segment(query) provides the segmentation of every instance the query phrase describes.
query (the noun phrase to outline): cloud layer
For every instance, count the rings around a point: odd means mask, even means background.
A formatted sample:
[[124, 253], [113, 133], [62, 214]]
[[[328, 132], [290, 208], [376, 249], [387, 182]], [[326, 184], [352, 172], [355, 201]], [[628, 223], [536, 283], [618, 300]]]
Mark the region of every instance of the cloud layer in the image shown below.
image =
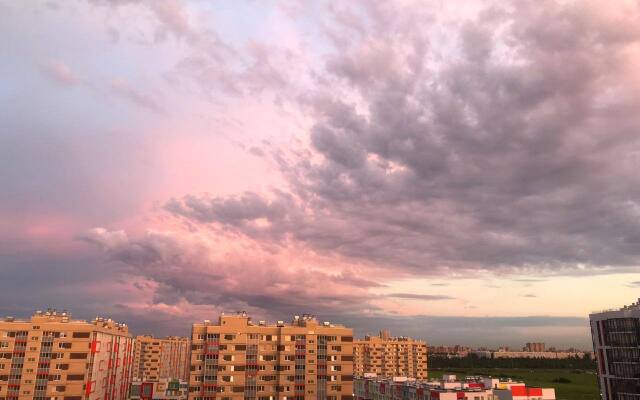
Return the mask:
[[304, 101], [313, 118], [309, 147], [294, 153], [278, 148], [274, 155], [290, 188], [267, 197], [253, 192], [229, 197], [191, 195], [168, 202], [166, 209], [197, 224], [212, 224], [280, 245], [288, 239], [321, 252], [331, 252], [357, 260], [427, 275], [444, 271], [545, 271], [549, 273], [596, 273], [614, 269], [637, 268], [640, 252], [640, 210], [637, 167], [640, 160], [640, 120], [633, 110], [639, 107], [637, 72], [640, 33], [637, 4], [604, 9], [598, 2], [556, 3], [523, 2], [515, 6], [488, 5], [471, 18], [440, 27], [449, 43], [438, 46], [432, 34], [407, 21], [420, 7], [367, 6], [355, 27], [364, 30], [358, 35], [348, 35], [349, 26], [340, 27], [338, 50], [327, 58], [321, 79]]
[[[513, 285], [514, 305], [542, 304], [548, 296], [538, 287], [551, 285], [557, 277], [576, 276], [576, 290], [594, 290], [581, 277], [637, 272], [640, 256], [640, 116], [640, 5], [636, 2], [559, 1], [467, 2], [464, 6], [418, 1], [237, 3], [223, 8], [204, 2], [95, 1], [46, 7], [0, 3], [0, 46], [8, 49], [7, 72], [11, 83], [0, 88], [0, 118], [7, 130], [0, 142], [0, 214], [0, 268], [11, 273], [13, 282], [0, 283], [0, 303], [10, 304], [21, 284], [29, 282], [34, 309], [52, 303], [78, 306], [86, 314], [92, 305], [139, 322], [139, 329], [161, 325], [167, 331], [216, 311], [247, 310], [256, 316], [281, 319], [288, 314], [307, 312], [350, 323], [364, 333], [387, 325], [401, 334], [469, 339], [468, 323], [493, 334], [487, 324], [502, 330], [500, 338], [519, 337], [530, 326], [546, 335], [564, 325], [568, 335], [589, 334], [582, 318], [536, 317], [480, 319], [480, 315], [507, 315], [510, 304], [476, 303], [473, 291], [500, 292]], [[96, 275], [102, 282], [76, 294], [58, 293], [47, 282], [91, 282]], [[462, 315], [430, 318], [425, 310]], [[636, 276], [620, 287], [637, 287]], [[458, 280], [478, 278], [467, 286]]]

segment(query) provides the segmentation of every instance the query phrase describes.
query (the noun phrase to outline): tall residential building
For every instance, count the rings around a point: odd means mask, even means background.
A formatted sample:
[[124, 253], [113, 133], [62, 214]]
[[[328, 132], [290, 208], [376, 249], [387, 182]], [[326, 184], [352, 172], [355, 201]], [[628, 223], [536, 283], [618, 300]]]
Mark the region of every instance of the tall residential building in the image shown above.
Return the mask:
[[271, 326], [262, 321], [255, 323], [244, 313], [236, 315], [220, 315], [217, 325], [208, 321], [192, 325], [192, 338], [191, 366], [189, 382], [189, 398], [197, 400], [215, 399], [224, 400], [351, 400], [353, 391], [353, 329], [327, 322], [320, 323], [312, 316], [295, 317], [290, 325], [280, 321]]
[[545, 343], [526, 343], [526, 344], [523, 348], [524, 353], [525, 352], [545, 352]]
[[109, 319], [97, 318], [91, 322], [72, 320], [70, 315], [65, 312], [59, 313], [54, 310], [49, 310], [45, 313], [37, 311], [29, 320], [18, 320], [8, 317], [0, 323], [0, 399], [13, 400], [44, 399], [87, 400], [123, 400], [127, 399], [131, 372], [133, 340], [126, 325], [117, 323]]
[[590, 314], [591, 331], [593, 344], [598, 366], [598, 377], [602, 400], [617, 400], [640, 399], [640, 298], [637, 302], [623, 308], [604, 311]]
[[139, 380], [147, 382], [155, 382], [165, 378], [170, 379], [187, 380], [189, 375], [188, 371], [190, 359], [190, 340], [187, 338], [172, 336], [163, 339], [155, 338], [149, 335], [136, 336], [134, 349], [133, 378]]
[[407, 377], [419, 379], [425, 379], [427, 375], [427, 345], [425, 341], [417, 340], [406, 337], [391, 337], [388, 331], [381, 331], [379, 336], [366, 336], [364, 340], [358, 340], [354, 342], [354, 371], [356, 375], [362, 376], [366, 373], [374, 373], [379, 376], [396, 377]]

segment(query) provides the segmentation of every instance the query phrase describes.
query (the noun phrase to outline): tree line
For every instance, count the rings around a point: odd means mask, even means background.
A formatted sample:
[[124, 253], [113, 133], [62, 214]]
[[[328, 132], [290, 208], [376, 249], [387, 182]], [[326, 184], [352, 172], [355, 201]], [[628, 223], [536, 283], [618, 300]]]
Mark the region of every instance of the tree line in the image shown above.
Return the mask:
[[480, 357], [474, 354], [459, 358], [449, 358], [444, 355], [429, 355], [428, 367], [436, 369], [441, 368], [518, 368], [541, 369], [563, 369], [592, 370], [596, 370], [596, 362], [587, 356], [583, 357], [572, 357], [564, 359], [524, 358], [490, 358]]

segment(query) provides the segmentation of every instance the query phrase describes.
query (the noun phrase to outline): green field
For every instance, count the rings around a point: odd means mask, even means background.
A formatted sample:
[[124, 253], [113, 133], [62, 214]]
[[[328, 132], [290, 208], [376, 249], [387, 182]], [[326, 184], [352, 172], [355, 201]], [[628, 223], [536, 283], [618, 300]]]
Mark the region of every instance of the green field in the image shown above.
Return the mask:
[[[528, 386], [549, 387], [555, 388], [556, 392], [556, 399], [561, 400], [600, 400], [600, 396], [597, 381], [596, 375], [594, 371], [584, 371], [553, 369], [525, 369], [477, 368], [462, 369], [460, 368], [445, 368], [437, 370], [429, 369], [429, 378], [438, 378], [445, 374], [454, 374], [460, 377], [467, 375], [479, 375], [505, 378], [509, 377], [524, 381]], [[567, 379], [571, 383], [563, 383], [553, 382], [558, 379]]]

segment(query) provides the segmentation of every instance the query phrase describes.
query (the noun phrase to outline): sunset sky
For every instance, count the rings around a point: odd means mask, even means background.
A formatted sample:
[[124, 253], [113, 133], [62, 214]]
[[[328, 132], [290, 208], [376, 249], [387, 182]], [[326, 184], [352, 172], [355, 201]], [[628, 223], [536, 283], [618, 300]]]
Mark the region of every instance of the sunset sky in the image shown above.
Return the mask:
[[75, 317], [109, 316], [129, 324], [135, 333], [188, 334], [192, 322], [216, 318], [221, 311], [245, 310], [256, 319], [283, 320], [304, 312], [354, 327], [358, 336], [388, 328], [395, 334], [423, 338], [434, 344], [513, 345], [535, 340], [562, 347], [589, 348], [588, 313], [630, 303], [640, 294], [640, 1], [274, 1], [0, 0], [0, 314], [23, 317], [48, 306], [70, 310]]

